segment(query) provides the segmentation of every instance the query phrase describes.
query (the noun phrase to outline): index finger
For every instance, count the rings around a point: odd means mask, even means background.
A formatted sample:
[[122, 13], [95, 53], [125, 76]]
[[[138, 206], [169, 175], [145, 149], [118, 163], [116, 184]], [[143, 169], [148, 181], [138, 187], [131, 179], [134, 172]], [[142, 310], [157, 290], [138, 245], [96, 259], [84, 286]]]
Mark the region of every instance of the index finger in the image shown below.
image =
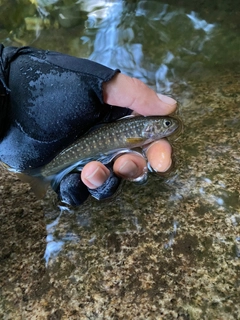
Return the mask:
[[118, 72], [111, 81], [103, 83], [103, 98], [105, 103], [112, 105], [129, 108], [138, 113], [145, 116], [152, 115], [167, 115], [172, 113], [176, 110], [177, 104], [175, 100], [170, 97], [157, 93], [151, 89], [141, 81], [135, 78], [132, 78]]

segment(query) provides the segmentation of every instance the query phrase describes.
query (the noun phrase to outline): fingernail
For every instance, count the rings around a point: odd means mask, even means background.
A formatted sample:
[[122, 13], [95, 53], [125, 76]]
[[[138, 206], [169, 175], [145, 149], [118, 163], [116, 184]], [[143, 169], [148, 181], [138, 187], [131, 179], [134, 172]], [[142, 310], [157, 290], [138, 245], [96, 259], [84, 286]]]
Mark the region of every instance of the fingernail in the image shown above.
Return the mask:
[[155, 168], [153, 168], [155, 172], [163, 173], [167, 171], [171, 168], [172, 164], [172, 160], [170, 158], [169, 161], [164, 164], [164, 165], [159, 163]]
[[157, 93], [157, 95], [161, 101], [167, 104], [172, 105], [176, 104], [177, 103], [176, 100], [173, 99], [173, 98], [163, 95], [159, 93]]
[[94, 172], [85, 178], [91, 183], [91, 184], [97, 188], [98, 187], [99, 187], [107, 180], [108, 176], [107, 172], [106, 172], [100, 167], [99, 167], [94, 170], [96, 171], [92, 171]]
[[121, 175], [128, 178], [132, 178], [137, 176], [138, 172], [138, 168], [136, 164], [132, 161], [126, 161], [126, 163], [125, 161], [121, 167], [120, 167], [118, 171], [120, 175]]

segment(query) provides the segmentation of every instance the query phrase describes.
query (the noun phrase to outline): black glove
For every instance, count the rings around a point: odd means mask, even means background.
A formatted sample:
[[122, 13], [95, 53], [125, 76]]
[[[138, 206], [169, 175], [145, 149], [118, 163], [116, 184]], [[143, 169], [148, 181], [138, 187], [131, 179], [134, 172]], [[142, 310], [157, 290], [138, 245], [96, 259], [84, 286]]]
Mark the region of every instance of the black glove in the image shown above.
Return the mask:
[[114, 174], [110, 163], [107, 167], [110, 171], [110, 175], [103, 185], [95, 189], [87, 189], [86, 187], [79, 178], [79, 173], [72, 173], [65, 176], [62, 180], [57, 190], [56, 190], [59, 195], [60, 199], [62, 202], [76, 206], [81, 204], [88, 198], [89, 194], [95, 198], [99, 200], [110, 198], [117, 190], [122, 180]]
[[[0, 147], [0, 159], [11, 167], [22, 172], [42, 166], [48, 163], [62, 150], [72, 143], [92, 127], [100, 123], [113, 121], [131, 113], [131, 110], [105, 104], [103, 100], [102, 86], [104, 82], [110, 81], [119, 70], [113, 70], [89, 60], [73, 57], [55, 52], [40, 50], [29, 47], [4, 47], [0, 44], [0, 136], [1, 140]], [[71, 173], [61, 181], [57, 192], [61, 200], [73, 205], [79, 205], [86, 199], [89, 193], [86, 187], [81, 181], [80, 174]], [[121, 181], [113, 173], [103, 186], [98, 188], [96, 197], [100, 199], [112, 195]]]

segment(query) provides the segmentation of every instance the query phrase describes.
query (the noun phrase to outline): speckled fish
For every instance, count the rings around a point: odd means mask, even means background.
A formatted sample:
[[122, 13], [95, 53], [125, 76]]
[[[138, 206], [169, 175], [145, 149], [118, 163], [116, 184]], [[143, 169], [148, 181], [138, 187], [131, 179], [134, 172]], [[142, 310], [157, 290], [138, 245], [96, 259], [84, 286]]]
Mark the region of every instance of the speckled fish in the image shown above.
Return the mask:
[[86, 163], [92, 160], [100, 160], [104, 163], [104, 158], [108, 159], [112, 159], [118, 154], [122, 152], [126, 152], [133, 148], [140, 147], [154, 141], [168, 136], [172, 134], [180, 127], [180, 123], [178, 119], [170, 117], [152, 116], [144, 117], [140, 115], [135, 117], [127, 117], [115, 122], [109, 123], [89, 132], [76, 141], [71, 145], [62, 151], [50, 162], [44, 166], [23, 172], [17, 172], [12, 169], [9, 170], [17, 173], [20, 179], [29, 183], [37, 196], [43, 197], [49, 184], [55, 189], [65, 175], [74, 170], [81, 170]]

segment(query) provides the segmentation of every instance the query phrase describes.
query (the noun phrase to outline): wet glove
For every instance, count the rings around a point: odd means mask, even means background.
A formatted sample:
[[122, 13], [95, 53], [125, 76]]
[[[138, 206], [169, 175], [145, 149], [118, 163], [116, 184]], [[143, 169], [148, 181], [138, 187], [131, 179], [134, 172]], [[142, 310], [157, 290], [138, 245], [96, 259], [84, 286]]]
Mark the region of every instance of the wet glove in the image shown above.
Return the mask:
[[[59, 152], [71, 144], [95, 125], [116, 120], [131, 113], [130, 109], [108, 105], [103, 102], [102, 84], [112, 79], [120, 70], [113, 70], [89, 60], [74, 57], [55, 52], [35, 49], [30, 47], [5, 47], [0, 44], [0, 139], [0, 160], [18, 171], [25, 172], [49, 163]], [[72, 205], [79, 205], [85, 201], [89, 194], [87, 187], [82, 183], [79, 173], [71, 173], [63, 178], [56, 190], [60, 200]], [[115, 192], [120, 182], [119, 178], [114, 175], [111, 164], [109, 164], [111, 175], [103, 186], [91, 191], [95, 197], [100, 199], [109, 197]]]

